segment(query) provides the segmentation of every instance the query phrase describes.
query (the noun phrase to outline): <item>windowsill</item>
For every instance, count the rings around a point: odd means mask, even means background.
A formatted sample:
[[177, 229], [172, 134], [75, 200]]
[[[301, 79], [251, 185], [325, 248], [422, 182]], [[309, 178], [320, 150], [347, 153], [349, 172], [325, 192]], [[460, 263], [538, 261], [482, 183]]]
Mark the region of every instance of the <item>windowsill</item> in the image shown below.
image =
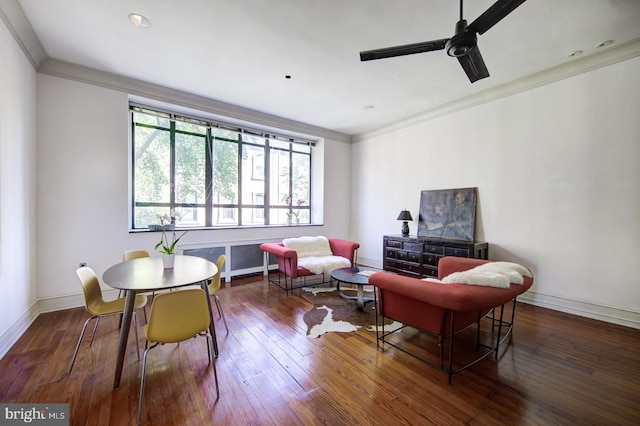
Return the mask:
[[[271, 225], [231, 226], [209, 227], [199, 227], [177, 228], [175, 230], [176, 232], [187, 231], [209, 231], [214, 230], [218, 231], [223, 230], [238, 230], [261, 229], [289, 228], [313, 227], [324, 226], [324, 224], [304, 224], [294, 225], [278, 224], [276, 225]], [[141, 228], [137, 229], [130, 229], [128, 233], [132, 233], [163, 232], [161, 231], [153, 231], [147, 228]]]

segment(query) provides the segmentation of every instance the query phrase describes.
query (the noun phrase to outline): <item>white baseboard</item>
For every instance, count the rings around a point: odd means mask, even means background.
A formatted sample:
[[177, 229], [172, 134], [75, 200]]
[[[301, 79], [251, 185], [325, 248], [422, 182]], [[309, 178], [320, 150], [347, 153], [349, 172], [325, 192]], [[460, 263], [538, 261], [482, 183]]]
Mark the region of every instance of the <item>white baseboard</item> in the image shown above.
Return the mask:
[[12, 324], [0, 334], [0, 358], [4, 357], [4, 356], [35, 320], [40, 313], [38, 303], [35, 302]]
[[383, 262], [372, 259], [362, 257], [358, 257], [357, 262], [358, 266], [365, 266], [374, 268], [382, 270], [383, 266]]
[[[84, 306], [85, 302], [83, 294], [74, 294], [72, 295], [58, 296], [40, 299], [38, 301], [39, 313], [46, 313], [75, 308]], [[108, 290], [102, 289], [105, 300], [110, 300], [117, 297], [117, 290]]]
[[554, 310], [611, 323], [638, 329], [640, 329], [640, 312], [617, 307], [595, 304], [595, 303], [530, 291], [528, 291], [517, 298], [518, 301]]

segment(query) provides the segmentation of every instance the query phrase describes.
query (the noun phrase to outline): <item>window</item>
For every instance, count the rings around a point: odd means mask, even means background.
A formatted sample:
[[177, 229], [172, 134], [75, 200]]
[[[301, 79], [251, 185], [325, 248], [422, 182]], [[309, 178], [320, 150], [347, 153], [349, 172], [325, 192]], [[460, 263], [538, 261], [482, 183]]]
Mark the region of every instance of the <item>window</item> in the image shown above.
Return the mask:
[[311, 167], [314, 142], [289, 136], [254, 130], [224, 123], [189, 117], [133, 104], [130, 106], [132, 137], [132, 229], [143, 229], [158, 222], [157, 215], [164, 215], [174, 208], [177, 227], [207, 227], [281, 225], [292, 215], [297, 215], [302, 223], [311, 223]]

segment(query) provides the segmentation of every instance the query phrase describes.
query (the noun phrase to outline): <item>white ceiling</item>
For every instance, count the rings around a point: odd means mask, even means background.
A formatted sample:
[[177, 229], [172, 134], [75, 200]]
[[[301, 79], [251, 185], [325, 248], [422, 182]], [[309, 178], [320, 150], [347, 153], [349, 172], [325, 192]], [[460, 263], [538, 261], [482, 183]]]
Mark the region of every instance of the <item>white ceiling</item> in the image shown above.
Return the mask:
[[[583, 56], [597, 53], [596, 44], [613, 39], [613, 46], [640, 37], [640, 0], [528, 0], [477, 40], [491, 76], [471, 85], [456, 59], [441, 51], [360, 63], [358, 51], [451, 37], [459, 16], [458, 2], [453, 0], [189, 0], [18, 0], [48, 57], [137, 79], [293, 120], [352, 135], [372, 130], [488, 89], [573, 60], [566, 55], [577, 50], [585, 51]], [[470, 23], [492, 4], [495, 0], [466, 0], [463, 15]], [[140, 13], [151, 21], [151, 27], [144, 29], [130, 24], [127, 15], [132, 12]]]

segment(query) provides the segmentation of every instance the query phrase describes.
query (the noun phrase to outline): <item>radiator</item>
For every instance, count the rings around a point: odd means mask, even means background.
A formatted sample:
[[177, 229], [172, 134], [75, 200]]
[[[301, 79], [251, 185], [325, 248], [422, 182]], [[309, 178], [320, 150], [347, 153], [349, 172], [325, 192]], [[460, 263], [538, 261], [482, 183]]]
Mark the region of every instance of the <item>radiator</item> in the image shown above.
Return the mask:
[[197, 243], [180, 245], [179, 250], [182, 254], [200, 257], [215, 263], [219, 256], [223, 254], [226, 255], [226, 260], [221, 274], [221, 278], [228, 282], [235, 276], [241, 276], [260, 273], [267, 276], [269, 271], [278, 268], [277, 263], [274, 256], [264, 252], [260, 248], [260, 244], [272, 241], [218, 241], [214, 242]]

